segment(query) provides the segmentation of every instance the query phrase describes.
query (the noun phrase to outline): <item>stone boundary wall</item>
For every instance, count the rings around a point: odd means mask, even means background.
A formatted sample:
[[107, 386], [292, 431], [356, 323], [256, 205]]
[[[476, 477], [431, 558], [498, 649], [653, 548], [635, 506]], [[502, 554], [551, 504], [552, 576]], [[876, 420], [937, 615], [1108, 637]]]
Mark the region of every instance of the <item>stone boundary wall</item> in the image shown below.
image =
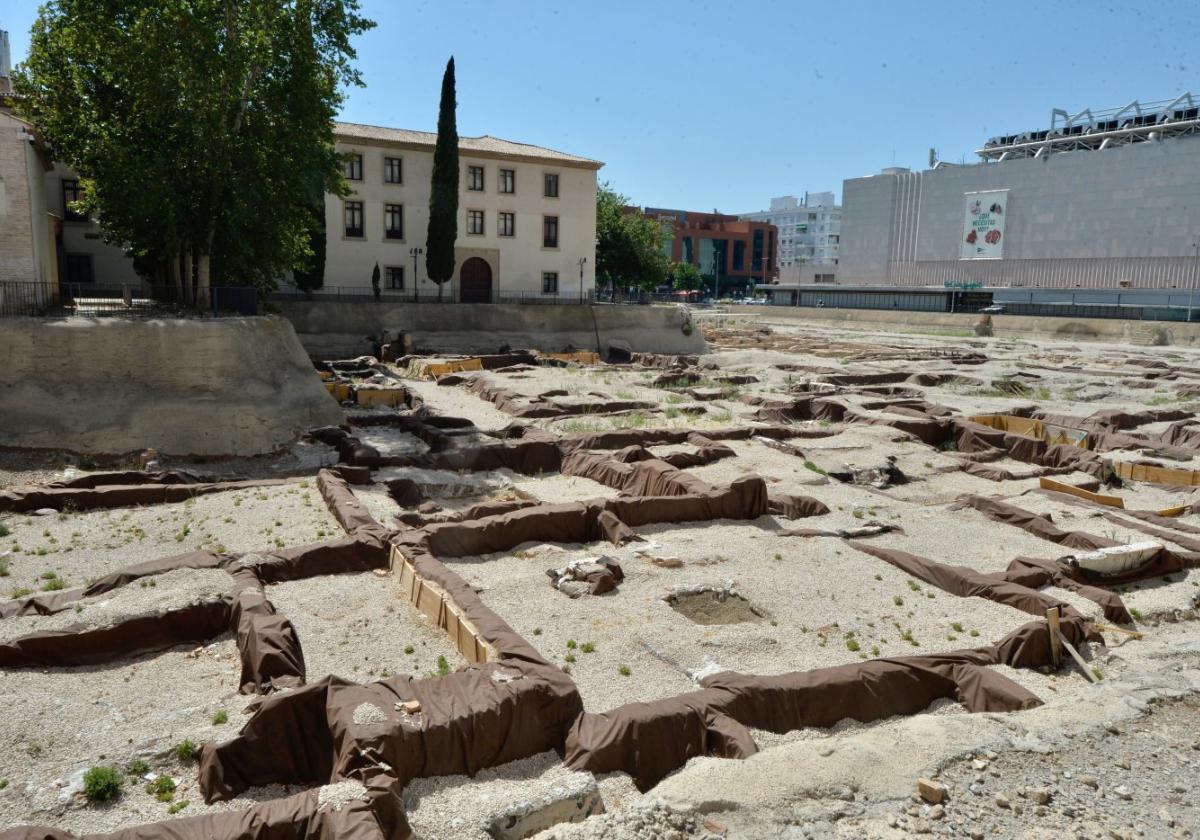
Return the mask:
[[[995, 338], [1013, 337], [1055, 339], [1131, 344], [1164, 344], [1178, 346], [1200, 346], [1200, 320], [1193, 323], [1111, 319], [1005, 315], [991, 315]], [[757, 321], [773, 321], [781, 323], [797, 323], [807, 321], [823, 326], [842, 324], [858, 327], [908, 332], [962, 334], [971, 332], [981, 316], [976, 314], [906, 311], [773, 306], [732, 306], [727, 315]]]
[[78, 317], [61, 319], [12, 318], [0, 322], [0, 446], [19, 448], [61, 449], [90, 454], [123, 454], [151, 448], [171, 455], [242, 456], [266, 453], [297, 438], [307, 428], [344, 422], [342, 411], [326, 391], [289, 322], [277, 317], [213, 319], [170, 319], [137, 321]]
[[354, 356], [373, 352], [373, 341], [386, 332], [389, 341], [402, 335], [411, 337], [415, 352], [496, 353], [502, 347], [558, 352], [569, 350], [591, 350], [605, 354], [611, 345], [628, 351], [670, 354], [704, 353], [704, 343], [686, 308], [676, 305], [553, 305], [321, 302], [290, 301], [277, 303], [280, 314], [292, 322], [304, 348], [313, 356], [329, 358]]

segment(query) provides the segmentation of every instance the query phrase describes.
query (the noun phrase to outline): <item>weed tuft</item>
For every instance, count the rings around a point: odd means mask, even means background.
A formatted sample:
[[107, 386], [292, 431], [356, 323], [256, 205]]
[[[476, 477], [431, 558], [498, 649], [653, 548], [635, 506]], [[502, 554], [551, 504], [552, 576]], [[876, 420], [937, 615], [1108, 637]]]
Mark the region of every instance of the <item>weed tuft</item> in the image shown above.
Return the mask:
[[89, 802], [109, 802], [118, 798], [121, 794], [124, 782], [119, 770], [110, 766], [96, 766], [87, 770], [84, 775], [84, 791]]

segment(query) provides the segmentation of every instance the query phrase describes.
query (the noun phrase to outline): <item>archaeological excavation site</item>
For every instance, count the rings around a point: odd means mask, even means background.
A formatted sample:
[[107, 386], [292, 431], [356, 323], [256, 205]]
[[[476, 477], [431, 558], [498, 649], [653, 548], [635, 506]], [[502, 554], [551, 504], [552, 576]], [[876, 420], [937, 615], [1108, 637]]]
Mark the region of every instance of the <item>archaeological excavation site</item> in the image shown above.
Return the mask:
[[290, 364], [285, 381], [231, 356], [219, 396], [192, 412], [179, 384], [161, 415], [123, 416], [129, 398], [82, 397], [109, 430], [69, 419], [53, 382], [40, 380], [31, 413], [13, 425], [50, 434], [0, 451], [0, 830], [2, 839], [269, 840], [902, 837], [1192, 837], [1200, 821], [1193, 793], [1200, 782], [1200, 414], [1200, 350], [923, 334], [736, 316], [702, 323], [708, 350], [700, 355], [515, 351], [469, 356], [396, 353]]

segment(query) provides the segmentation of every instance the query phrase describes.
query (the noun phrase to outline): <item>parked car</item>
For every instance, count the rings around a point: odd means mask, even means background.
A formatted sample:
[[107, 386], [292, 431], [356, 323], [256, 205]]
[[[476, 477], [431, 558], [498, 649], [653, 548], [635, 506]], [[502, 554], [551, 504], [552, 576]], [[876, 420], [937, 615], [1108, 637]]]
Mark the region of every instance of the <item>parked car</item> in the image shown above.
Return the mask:
[[1006, 312], [1006, 306], [998, 304], [993, 304], [979, 310], [980, 313], [987, 314], [1002, 314]]

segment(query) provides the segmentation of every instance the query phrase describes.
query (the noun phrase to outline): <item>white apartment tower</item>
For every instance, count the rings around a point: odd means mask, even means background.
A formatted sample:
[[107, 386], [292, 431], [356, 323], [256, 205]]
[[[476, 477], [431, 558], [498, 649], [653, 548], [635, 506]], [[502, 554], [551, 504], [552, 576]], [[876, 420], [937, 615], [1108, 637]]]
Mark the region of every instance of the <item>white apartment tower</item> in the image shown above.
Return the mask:
[[836, 204], [834, 192], [806, 192], [802, 200], [794, 196], [772, 197], [769, 210], [739, 215], [740, 219], [774, 224], [778, 230], [777, 265], [781, 270], [803, 266], [835, 266], [838, 262], [842, 208]]

